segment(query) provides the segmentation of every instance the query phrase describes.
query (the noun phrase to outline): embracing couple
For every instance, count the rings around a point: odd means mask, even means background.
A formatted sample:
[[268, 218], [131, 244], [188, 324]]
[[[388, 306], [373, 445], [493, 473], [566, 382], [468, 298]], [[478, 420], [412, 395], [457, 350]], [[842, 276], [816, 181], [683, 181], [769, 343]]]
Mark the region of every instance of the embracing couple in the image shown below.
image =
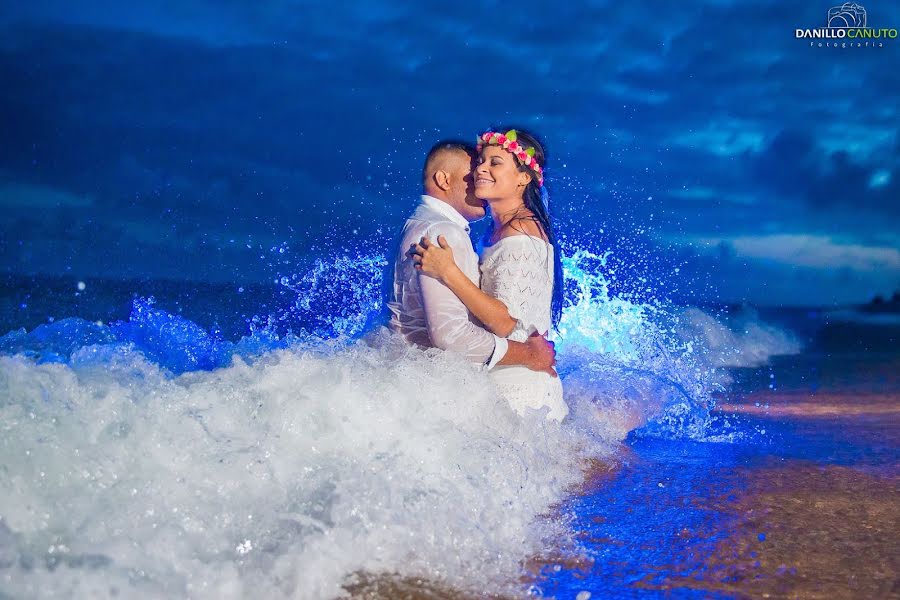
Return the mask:
[[[544, 150], [536, 138], [523, 130], [504, 129], [482, 133], [475, 148], [460, 142], [441, 142], [433, 147], [426, 158], [423, 174], [424, 195], [403, 229], [393, 272], [393, 286], [388, 304], [391, 328], [411, 344], [458, 352], [476, 364], [485, 365], [499, 394], [521, 415], [530, 409], [547, 410], [547, 418], [561, 420], [569, 413], [555, 367], [555, 350], [545, 336], [559, 321], [562, 308], [562, 268], [543, 190]], [[469, 223], [481, 220], [489, 209], [491, 221], [479, 260], [469, 236]]]

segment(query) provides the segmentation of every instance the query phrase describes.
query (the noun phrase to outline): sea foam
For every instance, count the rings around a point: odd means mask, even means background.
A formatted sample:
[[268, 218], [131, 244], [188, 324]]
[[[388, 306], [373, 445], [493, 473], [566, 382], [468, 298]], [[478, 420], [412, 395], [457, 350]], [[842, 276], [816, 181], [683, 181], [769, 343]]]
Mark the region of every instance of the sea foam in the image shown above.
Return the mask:
[[[616, 451], [628, 434], [728, 441], [709, 418], [714, 396], [724, 383], [719, 355], [745, 338], [704, 312], [657, 303], [638, 304], [610, 295], [599, 256], [578, 252], [564, 261], [570, 285], [565, 314], [555, 338], [570, 417], [559, 426], [536, 413], [520, 418], [492, 390], [486, 373], [450, 353], [410, 348], [381, 327], [372, 327], [382, 258], [369, 256], [320, 262], [309, 274], [284, 279], [298, 300], [284, 310], [254, 320], [250, 334], [234, 342], [138, 297], [128, 321], [105, 325], [72, 318], [0, 337], [0, 579], [4, 593], [17, 597], [60, 595], [66, 597], [331, 598], [362, 573], [422, 578], [473, 593], [525, 594], [519, 576], [528, 558], [577, 546], [560, 505], [579, 485], [586, 458], [616, 461]], [[754, 360], [781, 346], [763, 341]], [[346, 289], [334, 284], [344, 274], [356, 283]]]
[[272, 351], [250, 364], [237, 357], [229, 367], [171, 377], [140, 354], [119, 346], [76, 352], [69, 364], [39, 363], [21, 356], [0, 357], [2, 484], [0, 578], [12, 596], [125, 597], [189, 596], [219, 598], [245, 596], [323, 598], [338, 595], [349, 574], [363, 572], [422, 576], [463, 589], [505, 589], [525, 558], [544, 549], [547, 538], [565, 538], [564, 519], [550, 509], [580, 477], [579, 457], [607, 453], [610, 441], [597, 429], [587, 432], [546, 422], [539, 415], [522, 420], [493, 394], [484, 373], [448, 354], [411, 349], [383, 334], [332, 353], [300, 348]]

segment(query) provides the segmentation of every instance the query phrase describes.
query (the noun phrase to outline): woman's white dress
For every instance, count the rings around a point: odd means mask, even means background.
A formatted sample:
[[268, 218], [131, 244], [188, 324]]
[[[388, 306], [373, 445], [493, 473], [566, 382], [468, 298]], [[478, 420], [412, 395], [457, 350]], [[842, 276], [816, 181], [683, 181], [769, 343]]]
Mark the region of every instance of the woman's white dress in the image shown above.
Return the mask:
[[[517, 324], [508, 339], [524, 343], [532, 332], [545, 333], [551, 328], [551, 309], [554, 275], [553, 247], [541, 238], [528, 235], [513, 235], [502, 239], [483, 250], [481, 258], [481, 289], [504, 303]], [[542, 372], [536, 372], [522, 366], [496, 366], [489, 372], [499, 392], [519, 414], [525, 414], [527, 409], [550, 409], [547, 418], [561, 421], [570, 411], [564, 400], [560, 380]]]

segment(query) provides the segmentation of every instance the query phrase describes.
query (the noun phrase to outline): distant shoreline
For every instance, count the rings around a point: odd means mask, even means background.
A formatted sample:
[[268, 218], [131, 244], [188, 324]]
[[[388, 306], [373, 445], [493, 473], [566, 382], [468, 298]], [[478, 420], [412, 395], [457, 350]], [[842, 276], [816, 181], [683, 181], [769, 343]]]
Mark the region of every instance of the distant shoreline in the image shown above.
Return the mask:
[[[278, 289], [282, 286], [272, 279], [263, 281], [259, 280], [234, 281], [187, 279], [175, 279], [163, 277], [119, 277], [61, 274], [7, 272], [0, 274], [0, 295], [5, 295], [9, 289], [17, 290], [24, 286], [37, 288], [43, 285], [62, 290], [68, 287], [75, 291], [79, 282], [85, 282], [86, 287], [101, 285], [118, 288], [132, 288], [135, 294], [144, 294], [147, 287], [167, 287], [171, 289], [196, 289], [200, 288], [233, 291], [243, 288], [248, 292]], [[900, 293], [895, 293], [890, 300], [878, 302], [877, 297], [867, 302], [834, 304], [763, 304], [726, 299], [718, 300], [671, 296], [667, 299], [677, 306], [692, 306], [703, 309], [737, 311], [746, 308], [768, 310], [775, 309], [791, 311], [811, 311], [860, 310], [867, 312], [900, 312]]]

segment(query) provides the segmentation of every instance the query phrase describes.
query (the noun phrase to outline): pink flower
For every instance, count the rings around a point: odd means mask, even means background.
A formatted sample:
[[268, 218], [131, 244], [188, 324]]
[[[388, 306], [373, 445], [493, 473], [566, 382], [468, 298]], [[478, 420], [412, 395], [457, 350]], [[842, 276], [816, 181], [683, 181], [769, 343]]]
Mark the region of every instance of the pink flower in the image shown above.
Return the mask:
[[509, 149], [513, 151], [515, 151], [518, 149], [518, 145], [516, 141], [514, 141], [509, 144]]

